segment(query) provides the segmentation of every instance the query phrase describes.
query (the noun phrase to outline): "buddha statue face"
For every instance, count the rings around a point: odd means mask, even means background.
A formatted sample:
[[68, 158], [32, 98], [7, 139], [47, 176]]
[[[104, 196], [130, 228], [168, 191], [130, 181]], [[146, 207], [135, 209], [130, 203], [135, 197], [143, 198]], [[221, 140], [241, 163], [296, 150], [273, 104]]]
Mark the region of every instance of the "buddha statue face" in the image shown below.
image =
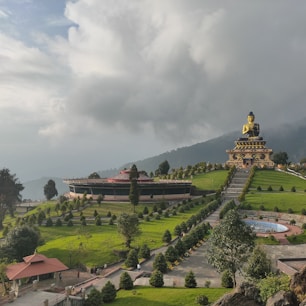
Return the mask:
[[254, 122], [255, 117], [253, 116], [255, 115], [248, 115], [248, 122]]

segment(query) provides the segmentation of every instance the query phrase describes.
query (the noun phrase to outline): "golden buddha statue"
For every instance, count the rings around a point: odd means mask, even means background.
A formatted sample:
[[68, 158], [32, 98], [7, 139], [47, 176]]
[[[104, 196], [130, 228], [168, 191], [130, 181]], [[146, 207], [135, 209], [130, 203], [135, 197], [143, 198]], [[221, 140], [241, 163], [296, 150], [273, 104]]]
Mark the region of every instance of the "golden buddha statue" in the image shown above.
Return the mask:
[[259, 134], [260, 128], [259, 124], [254, 122], [255, 118], [255, 116], [252, 111], [248, 115], [248, 123], [247, 123], [243, 125], [242, 134], [248, 134], [249, 137], [257, 137]]

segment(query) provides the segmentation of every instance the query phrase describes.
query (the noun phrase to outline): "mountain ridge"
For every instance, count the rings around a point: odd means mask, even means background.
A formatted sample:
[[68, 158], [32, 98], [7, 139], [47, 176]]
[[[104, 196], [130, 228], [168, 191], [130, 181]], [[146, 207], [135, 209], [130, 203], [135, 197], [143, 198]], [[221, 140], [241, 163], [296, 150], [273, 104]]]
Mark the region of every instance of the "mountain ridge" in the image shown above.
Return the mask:
[[[241, 137], [241, 132], [237, 131], [233, 131], [218, 137], [213, 138], [209, 140], [188, 146], [178, 148], [161, 154], [136, 161], [129, 162], [117, 168], [97, 171], [101, 177], [109, 177], [118, 173], [120, 169], [129, 168], [132, 164], [136, 164], [138, 169], [146, 171], [147, 173], [154, 172], [163, 161], [167, 160], [170, 165], [170, 169], [184, 167], [198, 163], [203, 161], [213, 163], [223, 163], [227, 161], [228, 157], [226, 150], [234, 148], [234, 141]], [[287, 124], [274, 128], [268, 129], [261, 135], [266, 142], [266, 146], [272, 149], [274, 153], [282, 151], [288, 152], [290, 162], [298, 162], [306, 156], [306, 125], [303, 120], [292, 125]], [[59, 195], [68, 192], [68, 186], [64, 184], [62, 178], [53, 178], [45, 177], [43, 178], [23, 183], [25, 188], [22, 193], [23, 199], [40, 200], [45, 198], [43, 194], [43, 187], [49, 179], [54, 179]]]

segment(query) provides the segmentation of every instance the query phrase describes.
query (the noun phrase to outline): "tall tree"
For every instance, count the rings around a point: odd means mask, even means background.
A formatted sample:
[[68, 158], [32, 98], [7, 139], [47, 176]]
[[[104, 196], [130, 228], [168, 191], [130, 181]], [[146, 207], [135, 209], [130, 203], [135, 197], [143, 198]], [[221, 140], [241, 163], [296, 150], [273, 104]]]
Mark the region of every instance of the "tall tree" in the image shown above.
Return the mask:
[[25, 256], [32, 255], [37, 247], [40, 239], [40, 235], [39, 231], [29, 226], [21, 226], [12, 229], [8, 234], [5, 239], [4, 243], [0, 249], [0, 257], [5, 258], [11, 261], [15, 260], [20, 262]]
[[209, 245], [207, 253], [209, 263], [213, 265], [219, 272], [229, 270], [233, 279], [234, 286], [236, 286], [236, 272], [241, 270], [243, 265], [248, 259], [254, 247], [255, 235], [247, 224], [241, 220], [237, 211], [235, 210], [230, 210], [225, 216], [223, 220], [214, 229], [208, 241], [208, 245]]
[[7, 212], [8, 211], [12, 217], [14, 214], [16, 201], [17, 202], [21, 201], [21, 197], [20, 193], [24, 188], [17, 178], [15, 174], [10, 174], [10, 169], [5, 168], [0, 171], [0, 230], [3, 229], [3, 221]]
[[169, 162], [167, 160], [163, 161], [160, 165], [159, 163], [159, 166], [155, 173], [157, 174], [155, 175], [167, 175], [170, 168]]
[[272, 159], [275, 164], [286, 165], [288, 164], [288, 157], [289, 159], [287, 152], [283, 152], [281, 151], [277, 153], [275, 153], [273, 154]]
[[45, 195], [47, 200], [51, 200], [53, 197], [58, 195], [58, 190], [57, 192], [55, 181], [51, 179], [50, 179], [44, 187], [44, 195]]
[[139, 223], [139, 222], [138, 218], [136, 214], [131, 215], [124, 213], [119, 216], [117, 223], [118, 228], [118, 232], [123, 235], [125, 239], [125, 243], [128, 248], [130, 248], [132, 240], [137, 236], [140, 234]]
[[130, 201], [134, 208], [134, 214], [135, 212], [135, 207], [138, 205], [139, 201], [139, 188], [138, 183], [139, 173], [137, 168], [135, 164], [134, 163], [130, 170], [129, 176], [130, 182], [130, 188], [129, 197]]

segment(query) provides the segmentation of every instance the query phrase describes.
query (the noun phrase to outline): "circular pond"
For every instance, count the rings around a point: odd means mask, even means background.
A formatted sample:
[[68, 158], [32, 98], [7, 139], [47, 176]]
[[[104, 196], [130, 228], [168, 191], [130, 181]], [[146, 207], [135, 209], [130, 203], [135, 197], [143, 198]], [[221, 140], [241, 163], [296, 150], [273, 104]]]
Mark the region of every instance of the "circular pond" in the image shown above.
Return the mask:
[[252, 228], [253, 231], [257, 233], [280, 233], [285, 232], [289, 230], [286, 226], [281, 224], [263, 221], [249, 220], [244, 220], [245, 223]]

